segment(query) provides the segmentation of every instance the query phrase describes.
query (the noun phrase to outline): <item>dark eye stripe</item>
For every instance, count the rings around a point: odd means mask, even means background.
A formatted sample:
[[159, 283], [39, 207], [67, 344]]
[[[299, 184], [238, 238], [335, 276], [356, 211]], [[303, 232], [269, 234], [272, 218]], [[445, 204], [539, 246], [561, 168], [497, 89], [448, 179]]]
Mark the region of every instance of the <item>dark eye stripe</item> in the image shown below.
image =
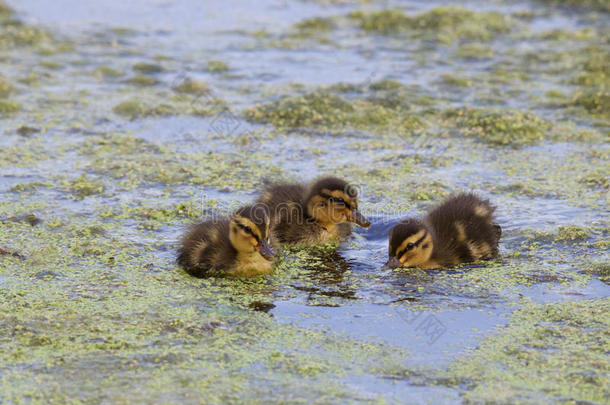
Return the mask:
[[243, 230], [255, 238], [257, 242], [260, 242], [260, 238], [255, 234], [253, 233], [252, 229], [247, 226], [246, 226], [241, 223], [237, 222], [235, 223]]
[[346, 201], [343, 198], [337, 197], [332, 196], [325, 193], [320, 193], [321, 196], [327, 199], [331, 202], [345, 205], [348, 209], [352, 209], [352, 205], [351, 205]]
[[[413, 248], [417, 247], [420, 243], [421, 244], [427, 235], [427, 231], [425, 232], [424, 232], [423, 236], [418, 239], [417, 241], [413, 242]], [[396, 253], [396, 257], [400, 257], [408, 250], [410, 250], [406, 247], [401, 251]]]

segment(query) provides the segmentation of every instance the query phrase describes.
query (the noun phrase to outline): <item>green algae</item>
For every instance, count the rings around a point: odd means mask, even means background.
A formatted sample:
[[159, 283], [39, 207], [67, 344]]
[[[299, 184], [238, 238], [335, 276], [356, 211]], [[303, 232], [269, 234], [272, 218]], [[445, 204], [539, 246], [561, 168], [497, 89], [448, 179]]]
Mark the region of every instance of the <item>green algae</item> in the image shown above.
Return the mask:
[[350, 113], [354, 111], [354, 107], [350, 103], [339, 96], [330, 93], [314, 92], [301, 96], [285, 98], [269, 105], [258, 106], [245, 111], [246, 118], [254, 122], [267, 123], [271, 123], [279, 128], [302, 127], [310, 127], [334, 125], [343, 125], [348, 124]]
[[230, 155], [218, 153], [196, 152], [176, 154], [171, 148], [161, 147], [127, 135], [114, 134], [103, 137], [90, 139], [81, 150], [91, 158], [90, 168], [97, 173], [104, 174], [120, 181], [120, 188], [132, 189], [142, 184], [150, 184], [159, 183], [167, 185], [188, 184], [195, 186], [216, 187], [227, 190], [252, 190], [264, 178], [272, 179], [280, 177], [282, 171], [274, 165], [269, 163], [263, 155], [249, 155], [248, 159], [237, 153]]
[[451, 86], [460, 87], [471, 87], [474, 83], [470, 80], [454, 76], [454, 75], [447, 74], [443, 74], [441, 77], [444, 84]]
[[556, 6], [572, 6], [585, 9], [590, 9], [603, 11], [610, 12], [610, 4], [605, 0], [552, 0], [548, 1], [546, 0], [542, 1], [540, 0], [536, 0], [544, 3], [545, 5]]
[[64, 67], [61, 63], [54, 61], [49, 60], [45, 60], [40, 62], [40, 66], [52, 70], [56, 70], [60, 69]]
[[207, 63], [206, 68], [206, 70], [210, 72], [225, 72], [229, 70], [229, 68], [228, 64], [222, 61], [215, 60], [211, 60]]
[[478, 43], [468, 43], [464, 44], [461, 44], [454, 53], [456, 57], [464, 59], [483, 60], [487, 59], [491, 59], [494, 55], [494, 51], [486, 45]]
[[[428, 123], [424, 114], [417, 114], [416, 107], [429, 106], [432, 98], [415, 87], [407, 87], [396, 81], [390, 80], [382, 80], [363, 86], [349, 87], [350, 92], [355, 88], [360, 97], [351, 100], [333, 92], [334, 87], [321, 88], [305, 94], [296, 96], [285, 96], [277, 101], [253, 107], [244, 111], [245, 118], [252, 122], [273, 124], [276, 128], [314, 128], [322, 131], [339, 132], [353, 128], [379, 132], [390, 128], [400, 134], [407, 134], [426, 127]], [[337, 90], [348, 91], [344, 85]]]
[[493, 12], [476, 12], [460, 7], [444, 6], [435, 8], [427, 12], [412, 16], [407, 16], [402, 10], [384, 10], [367, 13], [360, 11], [356, 11], [349, 14], [350, 18], [358, 22], [359, 26], [364, 30], [384, 34], [393, 34], [409, 32], [422, 38], [433, 39], [443, 43], [448, 44], [456, 40], [476, 40], [487, 41], [492, 39], [496, 36], [510, 31], [512, 24], [508, 18], [501, 14]]
[[33, 46], [37, 45], [51, 38], [48, 34], [32, 26], [25, 25], [19, 21], [8, 18], [0, 18], [0, 49], [7, 49], [16, 47]]
[[4, 115], [6, 114], [10, 114], [18, 112], [21, 108], [20, 104], [17, 102], [4, 99], [0, 99], [0, 114]]
[[610, 181], [608, 177], [608, 174], [601, 171], [593, 171], [581, 177], [580, 182], [590, 187], [596, 188], [597, 187], [604, 189], [610, 188]]
[[[202, 281], [188, 278], [175, 271], [151, 272], [149, 264], [156, 255], [112, 238], [107, 225], [64, 225], [62, 231], [50, 233], [12, 223], [0, 235], [0, 244], [11, 238], [19, 241], [26, 250], [34, 252], [45, 244], [54, 248], [44, 250], [44, 260], [28, 259], [27, 264], [20, 264], [10, 257], [1, 257], [2, 262], [19, 268], [19, 282], [3, 284], [0, 312], [5, 314], [0, 322], [3, 350], [0, 356], [5, 368], [0, 379], [2, 400], [18, 401], [22, 399], [69, 401], [75, 398], [103, 398], [117, 401], [124, 385], [140, 385], [141, 373], [147, 373], [146, 400], [173, 392], [174, 397], [186, 399], [192, 394], [211, 402], [231, 401], [253, 393], [250, 384], [269, 387], [269, 392], [257, 392], [257, 397], [270, 399], [314, 391], [318, 398], [364, 400], [342, 383], [339, 377], [347, 375], [382, 375], [408, 372], [396, 359], [409, 356], [402, 350], [385, 345], [359, 342], [349, 338], [278, 323], [266, 314], [246, 309], [252, 295], [266, 297], [270, 292], [266, 282], [214, 279]], [[75, 373], [89, 375], [93, 369], [87, 365], [95, 362], [96, 384], [81, 383], [77, 392], [70, 389]], [[143, 400], [142, 394], [122, 392], [120, 399]], [[122, 268], [128, 260], [130, 268], [117, 277], [109, 268]], [[44, 316], [35, 312], [46, 307]], [[29, 385], [33, 378], [42, 384]], [[1, 266], [3, 275], [9, 267]], [[203, 301], [208, 309], [200, 308]]]
[[54, 183], [38, 180], [34, 180], [36, 181], [18, 183], [10, 188], [10, 190], [18, 193], [25, 192], [30, 192], [36, 190], [40, 188], [46, 188], [51, 187]]
[[444, 114], [445, 118], [455, 121], [456, 126], [461, 129], [460, 133], [469, 136], [473, 135], [485, 142], [494, 145], [508, 145], [517, 147], [535, 144], [541, 141], [545, 138], [547, 132], [551, 127], [550, 123], [543, 120], [531, 113], [524, 113], [517, 111], [500, 111], [485, 109], [465, 108], [447, 110]]
[[330, 31], [335, 28], [335, 23], [330, 18], [318, 17], [306, 19], [298, 23], [294, 26], [296, 30], [303, 32], [319, 32]]
[[159, 73], [164, 71], [164, 69], [161, 65], [157, 64], [141, 62], [133, 65], [132, 68], [134, 70], [141, 73], [148, 74], [155, 73]]
[[589, 113], [594, 116], [606, 120], [610, 119], [610, 90], [591, 90], [581, 91], [579, 90], [572, 94], [570, 104], [582, 107]]
[[132, 118], [141, 115], [145, 114], [146, 109], [143, 103], [136, 99], [127, 100], [122, 102], [114, 107], [113, 110], [116, 114]]
[[14, 86], [1, 76], [0, 77], [0, 98], [7, 98], [10, 94], [14, 92]]
[[610, 318], [606, 315], [610, 309], [610, 300], [606, 299], [577, 301], [553, 304], [527, 304], [514, 314], [508, 326], [498, 331], [495, 335], [485, 338], [479, 348], [472, 350], [465, 356], [454, 362], [449, 371], [451, 378], [467, 387], [463, 395], [464, 400], [475, 403], [491, 402], [514, 403], [529, 403], [562, 401], [581, 402], [605, 402], [608, 396], [607, 374], [610, 369], [607, 356], [607, 349], [610, 342]]
[[124, 75], [124, 72], [118, 69], [108, 66], [100, 66], [95, 70], [94, 75], [101, 78], [114, 78], [119, 77]]
[[587, 28], [582, 30], [570, 31], [560, 29], [556, 29], [545, 32], [538, 35], [538, 38], [544, 40], [564, 41], [569, 40], [587, 40], [592, 39], [596, 36], [593, 30]]
[[81, 200], [88, 196], [100, 194], [104, 192], [104, 186], [102, 182], [96, 179], [88, 177], [84, 172], [81, 176], [76, 179], [70, 181], [66, 181], [61, 184], [70, 194], [75, 200]]
[[558, 231], [555, 237], [555, 241], [561, 241], [563, 242], [585, 240], [589, 238], [590, 234], [588, 230], [582, 227], [578, 226], [560, 226]]
[[199, 81], [193, 80], [189, 78], [185, 78], [182, 82], [178, 84], [175, 88], [176, 91], [182, 93], [200, 95], [209, 93], [210, 89], [206, 83]]
[[383, 80], [371, 83], [369, 87], [372, 90], [395, 90], [399, 89], [403, 87], [402, 83], [399, 82], [394, 80], [390, 80], [386, 79], [387, 80]]
[[158, 81], [152, 77], [146, 75], [140, 74], [137, 75], [127, 80], [127, 84], [128, 83], [138, 86], [153, 86], [159, 83], [158, 82]]
[[586, 270], [587, 273], [597, 275], [600, 280], [605, 283], [610, 285], [610, 262], [598, 262], [590, 265]]

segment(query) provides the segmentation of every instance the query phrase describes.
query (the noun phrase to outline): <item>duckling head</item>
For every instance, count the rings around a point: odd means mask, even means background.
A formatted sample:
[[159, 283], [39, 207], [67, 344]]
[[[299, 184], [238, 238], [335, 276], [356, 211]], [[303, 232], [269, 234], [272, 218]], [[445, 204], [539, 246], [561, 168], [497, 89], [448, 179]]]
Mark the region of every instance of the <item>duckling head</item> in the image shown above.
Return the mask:
[[269, 261], [273, 261], [275, 254], [273, 250], [270, 246], [270, 230], [269, 232], [270, 220], [268, 210], [266, 206], [258, 204], [243, 207], [237, 210], [233, 215], [230, 222], [230, 241], [233, 247], [237, 250], [238, 254], [253, 254], [257, 252], [264, 258]]
[[335, 177], [326, 177], [316, 180], [309, 190], [306, 200], [306, 204], [307, 214], [319, 224], [325, 227], [344, 222], [353, 222], [361, 226], [366, 227], [370, 226], [370, 222], [366, 217], [362, 215], [358, 209], [358, 197], [356, 188], [345, 181]]
[[391, 229], [389, 243], [389, 259], [386, 265], [391, 268], [406, 267], [413, 267], [424, 263], [430, 259], [433, 249], [433, 240], [430, 231], [422, 221], [415, 219], [407, 219], [400, 222]]

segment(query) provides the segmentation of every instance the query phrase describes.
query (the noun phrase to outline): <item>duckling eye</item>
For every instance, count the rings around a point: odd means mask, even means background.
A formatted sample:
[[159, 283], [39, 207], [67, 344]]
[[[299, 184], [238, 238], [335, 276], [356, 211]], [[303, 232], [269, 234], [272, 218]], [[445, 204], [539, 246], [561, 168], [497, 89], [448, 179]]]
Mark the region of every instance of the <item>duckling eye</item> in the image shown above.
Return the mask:
[[415, 244], [413, 243], [408, 243], [406, 247], [407, 250], [410, 250], [414, 248], [415, 246]]
[[339, 197], [331, 197], [330, 196], [329, 201], [335, 203], [339, 205], [346, 205], [344, 199]]
[[247, 233], [252, 233], [252, 231], [251, 227], [247, 226], [245, 226], [244, 229]]

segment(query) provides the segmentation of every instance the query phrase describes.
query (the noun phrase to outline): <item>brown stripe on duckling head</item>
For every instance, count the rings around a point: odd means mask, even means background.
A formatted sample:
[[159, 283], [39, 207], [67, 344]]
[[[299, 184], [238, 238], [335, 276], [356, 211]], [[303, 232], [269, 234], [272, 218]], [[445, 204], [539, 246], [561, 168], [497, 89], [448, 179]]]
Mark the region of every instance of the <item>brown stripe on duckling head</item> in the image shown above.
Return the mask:
[[241, 223], [245, 226], [247, 226], [257, 231], [256, 236], [260, 239], [266, 239], [268, 235], [269, 224], [270, 220], [269, 209], [265, 204], [255, 204], [242, 207], [235, 212], [234, 218], [239, 218]]
[[[428, 233], [424, 228], [415, 234], [408, 237], [400, 244], [397, 250], [397, 256], [401, 256], [407, 250], [417, 247], [421, 244], [428, 234]], [[409, 249], [406, 248], [409, 247]]]
[[247, 218], [237, 216], [233, 218], [235, 224], [247, 234], [252, 236], [257, 242], [261, 240], [263, 236], [260, 229], [258, 225], [251, 221]]
[[328, 199], [333, 202], [340, 204], [344, 204], [348, 209], [357, 209], [358, 207], [357, 199], [355, 197], [351, 197], [342, 190], [334, 190], [324, 189], [318, 194], [322, 197]]
[[357, 199], [357, 189], [344, 180], [336, 177], [330, 176], [326, 176], [317, 179], [310, 186], [306, 197], [306, 201], [309, 201], [312, 197], [316, 195], [320, 195], [324, 189], [331, 192], [334, 191], [342, 191], [350, 200]]
[[401, 221], [390, 230], [389, 251], [390, 255], [395, 255], [398, 251], [403, 249], [409, 243], [414, 243], [421, 239], [420, 244], [423, 240], [422, 237], [426, 237], [424, 233], [427, 233], [427, 229], [423, 222], [420, 220], [412, 218], [408, 218]]

